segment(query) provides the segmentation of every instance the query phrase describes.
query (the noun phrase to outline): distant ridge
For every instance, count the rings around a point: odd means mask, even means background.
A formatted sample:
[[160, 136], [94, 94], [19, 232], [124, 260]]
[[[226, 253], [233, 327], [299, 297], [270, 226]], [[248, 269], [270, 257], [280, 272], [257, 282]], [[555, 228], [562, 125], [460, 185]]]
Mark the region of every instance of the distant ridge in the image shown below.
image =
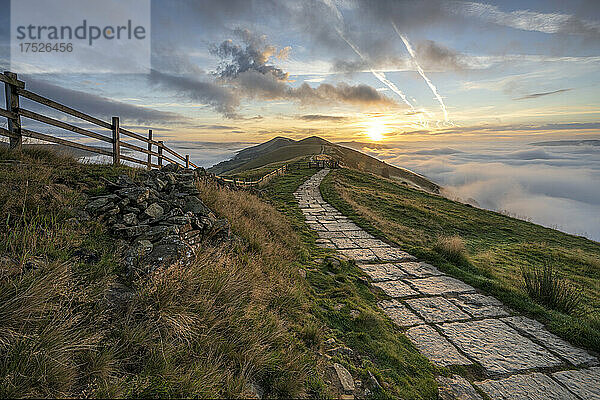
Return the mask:
[[272, 163], [277, 163], [313, 155], [324, 153], [338, 160], [345, 166], [400, 181], [412, 186], [434, 193], [440, 193], [440, 186], [423, 176], [404, 168], [393, 166], [361, 152], [350, 147], [350, 145], [357, 145], [361, 148], [370, 144], [354, 142], [345, 142], [344, 145], [335, 144], [317, 136], [312, 136], [297, 141], [283, 137], [276, 137], [264, 143], [241, 150], [230, 160], [221, 162], [208, 169], [209, 172], [221, 175], [233, 175], [250, 170], [263, 167]]

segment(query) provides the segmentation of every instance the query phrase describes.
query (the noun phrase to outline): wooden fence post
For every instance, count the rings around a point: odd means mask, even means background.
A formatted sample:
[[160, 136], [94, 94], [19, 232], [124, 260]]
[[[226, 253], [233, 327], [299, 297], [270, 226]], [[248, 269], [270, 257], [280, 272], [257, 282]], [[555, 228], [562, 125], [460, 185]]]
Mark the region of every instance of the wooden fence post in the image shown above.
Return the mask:
[[[152, 151], [152, 143], [151, 143], [153, 135], [151, 128], [148, 132], [148, 138], [149, 142], [148, 145], [148, 150], [149, 152]], [[148, 154], [147, 161], [147, 169], [150, 170], [151, 170], [152, 166], [151, 159], [152, 155]]]
[[159, 156], [158, 159], [158, 163], [159, 167], [162, 167], [163, 160], [162, 156], [163, 152], [163, 141], [158, 141], [159, 144], [158, 149]]
[[[22, 150], [22, 141], [21, 122], [19, 112], [19, 96], [17, 91], [17, 87], [13, 84], [5, 83], [5, 90], [6, 110], [15, 114], [16, 114], [16, 118], [8, 118], [8, 130], [12, 136], [10, 138], [10, 149], [14, 149], [19, 151]], [[3, 74], [10, 79], [16, 81], [18, 77], [16, 73], [7, 71]]]
[[185, 160], [186, 165], [186, 169], [189, 169], [190, 165], [189, 159], [189, 155], [187, 155], [185, 156], [186, 162]]
[[119, 117], [112, 117], [112, 129], [113, 151], [113, 164], [116, 165], [120, 164], [120, 126]]

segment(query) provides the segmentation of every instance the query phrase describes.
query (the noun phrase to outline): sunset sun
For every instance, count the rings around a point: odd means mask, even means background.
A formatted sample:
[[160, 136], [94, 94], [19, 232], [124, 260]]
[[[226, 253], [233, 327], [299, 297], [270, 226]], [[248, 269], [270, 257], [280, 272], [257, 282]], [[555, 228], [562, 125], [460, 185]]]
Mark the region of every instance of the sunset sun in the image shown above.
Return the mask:
[[384, 122], [379, 119], [372, 119], [367, 126], [365, 130], [365, 134], [370, 140], [375, 141], [381, 141], [388, 128]]

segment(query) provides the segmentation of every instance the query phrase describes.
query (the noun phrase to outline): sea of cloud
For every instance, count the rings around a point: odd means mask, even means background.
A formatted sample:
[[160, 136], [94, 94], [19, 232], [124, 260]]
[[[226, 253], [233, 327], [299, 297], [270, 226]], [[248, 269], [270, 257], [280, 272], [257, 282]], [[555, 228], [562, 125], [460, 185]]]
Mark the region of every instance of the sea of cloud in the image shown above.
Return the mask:
[[428, 144], [426, 148], [413, 145], [389, 145], [384, 149], [371, 149], [363, 146], [363, 151], [392, 164], [402, 166], [424, 175], [445, 187], [448, 196], [479, 204], [483, 208], [506, 212], [511, 215], [570, 233], [587, 237], [600, 242], [600, 140], [575, 143], [566, 140], [542, 143], [516, 143], [512, 142], [479, 144], [468, 143], [436, 146]]

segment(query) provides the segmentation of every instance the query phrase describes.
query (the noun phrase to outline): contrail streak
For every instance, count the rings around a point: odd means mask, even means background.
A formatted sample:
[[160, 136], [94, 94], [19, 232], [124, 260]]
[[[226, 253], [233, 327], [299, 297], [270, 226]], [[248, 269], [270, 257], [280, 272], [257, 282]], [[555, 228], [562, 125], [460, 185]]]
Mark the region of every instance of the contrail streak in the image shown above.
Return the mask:
[[405, 94], [392, 82], [388, 80], [383, 72], [376, 71], [371, 67], [369, 62], [366, 57], [364, 57], [356, 45], [352, 42], [344, 35], [342, 30], [339, 25], [344, 23], [343, 15], [339, 11], [334, 3], [330, 0], [323, 0], [323, 3], [327, 5], [335, 14], [338, 22], [335, 27], [337, 33], [369, 67], [370, 72], [381, 82], [400, 97], [411, 109], [411, 111], [415, 111], [414, 107], [407, 98]]
[[444, 114], [444, 119], [447, 123], [449, 121], [448, 114], [447, 110], [442, 98], [439, 94], [435, 86], [431, 81], [425, 74], [423, 70], [417, 61], [415, 52], [407, 38], [402, 34], [399, 31], [395, 23], [392, 21], [393, 28], [399, 36], [403, 42], [411, 57], [419, 73], [425, 81], [437, 99], [440, 104], [442, 110]]
[[339, 28], [335, 28], [338, 34], [355, 52], [363, 61], [369, 65], [369, 69], [372, 74], [385, 85], [391, 90], [399, 96], [411, 109], [411, 111], [415, 111], [414, 107], [408, 100], [406, 96], [393, 82], [389, 81], [383, 72], [377, 71], [370, 67], [369, 63], [356, 46], [349, 40], [345, 37]]

